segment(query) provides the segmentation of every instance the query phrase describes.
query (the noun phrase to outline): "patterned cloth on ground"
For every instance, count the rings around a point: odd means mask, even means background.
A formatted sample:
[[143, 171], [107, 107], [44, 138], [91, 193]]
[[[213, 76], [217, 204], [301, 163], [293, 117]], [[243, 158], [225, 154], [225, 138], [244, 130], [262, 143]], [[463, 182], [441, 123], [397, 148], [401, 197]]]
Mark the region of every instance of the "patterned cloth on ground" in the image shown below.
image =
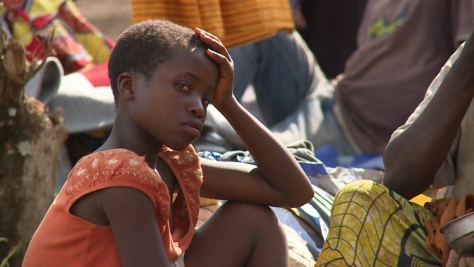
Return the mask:
[[337, 193], [332, 210], [329, 233], [321, 253], [315, 266], [358, 266], [362, 267], [385, 266], [441, 266], [441, 259], [426, 248], [425, 243], [427, 235], [423, 224], [433, 216], [429, 210], [410, 202], [382, 185], [371, 181], [363, 180], [346, 185]]
[[306, 241], [302, 239], [298, 233], [294, 229], [287, 225], [281, 223], [281, 226], [285, 233], [288, 244], [289, 260], [289, 267], [303, 267], [314, 266], [315, 261], [313, 257], [306, 247]]

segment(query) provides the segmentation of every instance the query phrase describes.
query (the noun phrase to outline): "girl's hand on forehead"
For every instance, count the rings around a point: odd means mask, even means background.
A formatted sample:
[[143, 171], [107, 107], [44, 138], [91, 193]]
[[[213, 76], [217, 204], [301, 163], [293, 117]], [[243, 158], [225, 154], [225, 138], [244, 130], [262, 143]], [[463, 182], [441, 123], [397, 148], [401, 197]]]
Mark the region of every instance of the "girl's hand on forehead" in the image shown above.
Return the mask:
[[218, 109], [224, 105], [228, 101], [232, 100], [233, 96], [233, 82], [234, 68], [233, 61], [227, 50], [220, 40], [215, 36], [201, 29], [197, 28], [195, 30], [196, 35], [199, 36], [202, 41], [209, 46], [209, 48], [206, 53], [213, 61], [217, 63], [219, 70], [219, 74], [215, 93], [211, 102]]

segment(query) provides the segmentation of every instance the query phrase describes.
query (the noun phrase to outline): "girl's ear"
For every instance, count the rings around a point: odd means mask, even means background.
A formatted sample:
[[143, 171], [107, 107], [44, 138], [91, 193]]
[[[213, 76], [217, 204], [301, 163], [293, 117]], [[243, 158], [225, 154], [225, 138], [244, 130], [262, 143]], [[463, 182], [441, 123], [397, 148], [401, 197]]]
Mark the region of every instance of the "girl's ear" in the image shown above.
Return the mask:
[[133, 75], [127, 72], [120, 74], [117, 79], [118, 89], [118, 90], [125, 100], [133, 100], [134, 98], [134, 77]]

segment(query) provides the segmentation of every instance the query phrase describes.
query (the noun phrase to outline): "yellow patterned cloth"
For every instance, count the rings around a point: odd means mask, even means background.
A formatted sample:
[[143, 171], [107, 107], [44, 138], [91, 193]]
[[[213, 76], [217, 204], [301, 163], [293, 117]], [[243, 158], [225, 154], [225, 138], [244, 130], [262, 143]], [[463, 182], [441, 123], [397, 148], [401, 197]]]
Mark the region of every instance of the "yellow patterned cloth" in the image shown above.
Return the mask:
[[362, 180], [344, 186], [336, 195], [332, 209], [329, 234], [315, 266], [356, 266], [360, 267], [393, 266], [405, 267], [410, 266], [441, 266], [441, 259], [427, 249], [425, 242], [427, 235], [424, 226], [425, 222], [432, 217], [431, 212], [418, 204], [412, 203], [380, 184], [370, 181]]
[[289, 2], [288, 0], [132, 0], [132, 14], [134, 23], [149, 19], [166, 19], [191, 28], [199, 27], [219, 37], [228, 48], [260, 40], [273, 35], [280, 30], [285, 30], [289, 32], [294, 29], [294, 23]]

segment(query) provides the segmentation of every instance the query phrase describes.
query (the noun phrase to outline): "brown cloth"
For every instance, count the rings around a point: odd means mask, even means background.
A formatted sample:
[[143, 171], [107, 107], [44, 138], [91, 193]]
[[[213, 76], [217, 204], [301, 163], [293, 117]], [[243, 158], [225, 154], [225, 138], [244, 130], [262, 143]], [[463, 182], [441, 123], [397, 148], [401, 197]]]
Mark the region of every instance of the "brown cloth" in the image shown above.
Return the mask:
[[184, 26], [192, 28], [199, 27], [215, 35], [220, 38], [224, 45], [228, 48], [253, 42], [269, 37], [275, 34], [280, 30], [284, 30], [290, 33], [294, 28], [294, 22], [288, 0], [132, 0], [132, 19], [134, 23], [149, 19], [166, 19]]
[[459, 202], [453, 197], [444, 198], [425, 204], [425, 207], [429, 209], [433, 213], [433, 217], [424, 224], [427, 231], [426, 245], [428, 249], [437, 254], [442, 260], [443, 266], [446, 266], [451, 248], [450, 247], [444, 234], [439, 231], [441, 227], [453, 219], [474, 211], [474, 194], [466, 194], [461, 198]]

